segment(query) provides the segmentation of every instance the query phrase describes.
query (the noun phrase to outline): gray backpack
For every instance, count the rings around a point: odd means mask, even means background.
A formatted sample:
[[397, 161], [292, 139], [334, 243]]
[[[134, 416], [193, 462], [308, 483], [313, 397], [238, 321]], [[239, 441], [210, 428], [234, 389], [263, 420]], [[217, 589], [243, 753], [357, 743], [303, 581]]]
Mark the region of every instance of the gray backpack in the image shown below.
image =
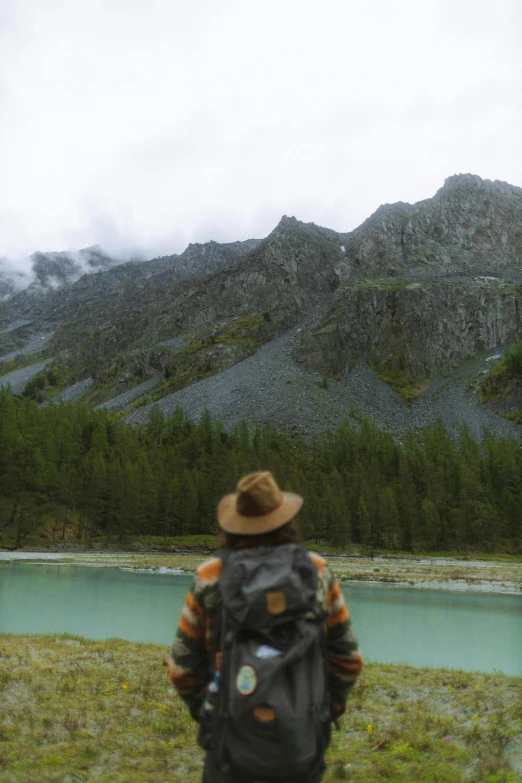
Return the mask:
[[272, 547], [222, 552], [224, 568], [219, 581], [221, 601], [217, 624], [217, 660], [221, 662], [214, 673], [201, 722], [200, 744], [214, 754], [226, 780], [301, 783], [318, 780], [324, 769], [324, 755], [330, 736], [330, 711], [325, 650], [324, 614], [317, 605], [318, 571], [305, 549], [295, 543]]

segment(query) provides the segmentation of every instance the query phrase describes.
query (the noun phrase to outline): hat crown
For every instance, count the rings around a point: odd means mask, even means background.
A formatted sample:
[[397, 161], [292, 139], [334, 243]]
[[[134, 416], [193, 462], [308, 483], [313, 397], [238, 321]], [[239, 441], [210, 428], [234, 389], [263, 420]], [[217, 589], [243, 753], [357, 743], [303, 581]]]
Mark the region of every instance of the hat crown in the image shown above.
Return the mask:
[[260, 471], [249, 474], [240, 480], [237, 485], [237, 498], [236, 505], [238, 513], [243, 516], [260, 516], [271, 513], [279, 507], [283, 501], [283, 497], [273, 475], [270, 471]]

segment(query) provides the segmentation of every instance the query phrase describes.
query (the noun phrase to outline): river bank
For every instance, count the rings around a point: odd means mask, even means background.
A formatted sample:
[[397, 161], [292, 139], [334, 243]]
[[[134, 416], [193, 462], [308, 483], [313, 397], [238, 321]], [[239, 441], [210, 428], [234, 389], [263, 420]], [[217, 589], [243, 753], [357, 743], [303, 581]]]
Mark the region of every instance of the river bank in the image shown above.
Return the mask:
[[[429, 589], [443, 589], [455, 591], [493, 592], [522, 595], [522, 559], [506, 556], [502, 559], [458, 559], [450, 557], [400, 556], [344, 556], [328, 554], [330, 568], [341, 581], [355, 581], [369, 583], [383, 583]], [[13, 562], [70, 564], [97, 567], [114, 567], [168, 573], [193, 573], [201, 563], [214, 552], [208, 547], [193, 548], [182, 552], [132, 551], [126, 552], [114, 550], [106, 551], [84, 547], [75, 549], [69, 545], [59, 551], [0, 551], [0, 562]]]
[[[5, 783], [47, 782], [138, 783], [177, 781], [195, 783], [201, 779], [202, 757], [195, 744], [195, 726], [169, 686], [163, 660], [169, 648], [114, 640], [99, 642], [68, 636], [5, 636], [0, 637], [0, 776]], [[522, 691], [520, 678], [438, 669], [416, 669], [410, 666], [368, 663], [350, 699], [349, 708], [333, 738], [325, 781], [347, 778], [357, 783], [369, 783], [381, 779], [394, 783], [462, 783], [518, 783], [522, 778]]]

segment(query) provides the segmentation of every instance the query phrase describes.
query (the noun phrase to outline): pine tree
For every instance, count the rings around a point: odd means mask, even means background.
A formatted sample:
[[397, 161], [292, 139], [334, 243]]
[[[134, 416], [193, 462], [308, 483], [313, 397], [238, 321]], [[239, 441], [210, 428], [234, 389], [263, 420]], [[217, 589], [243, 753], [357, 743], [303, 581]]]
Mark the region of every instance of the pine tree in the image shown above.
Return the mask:
[[369, 548], [373, 549], [373, 532], [365, 502], [363, 497], [361, 496], [358, 502], [356, 514], [357, 524], [360, 536], [360, 542], [365, 550]]

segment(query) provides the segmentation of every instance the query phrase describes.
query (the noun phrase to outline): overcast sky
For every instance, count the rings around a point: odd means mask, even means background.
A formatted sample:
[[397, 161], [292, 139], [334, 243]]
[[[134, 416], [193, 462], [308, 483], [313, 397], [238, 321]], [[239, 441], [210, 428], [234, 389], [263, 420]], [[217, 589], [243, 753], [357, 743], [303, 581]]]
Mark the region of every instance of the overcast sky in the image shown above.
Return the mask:
[[225, 241], [266, 236], [284, 213], [343, 231], [352, 230], [383, 202], [414, 201], [433, 195], [448, 175], [464, 171], [522, 186], [522, 3], [518, 0], [179, 0], [0, 0], [0, 255], [19, 260], [36, 250], [74, 249], [98, 242], [112, 252], [152, 255], [180, 252], [191, 241]]

